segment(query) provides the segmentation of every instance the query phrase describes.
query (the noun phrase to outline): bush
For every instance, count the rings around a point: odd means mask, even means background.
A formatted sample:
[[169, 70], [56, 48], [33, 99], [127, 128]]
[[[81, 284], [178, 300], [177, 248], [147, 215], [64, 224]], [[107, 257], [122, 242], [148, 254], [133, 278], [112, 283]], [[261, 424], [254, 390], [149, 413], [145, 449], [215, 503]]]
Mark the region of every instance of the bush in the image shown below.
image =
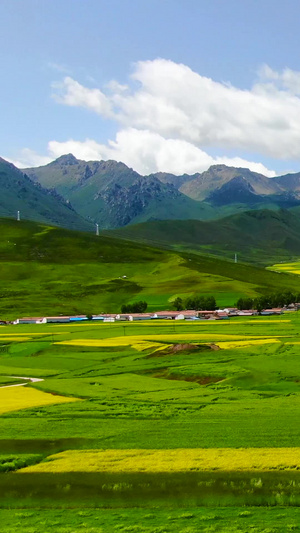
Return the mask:
[[148, 303], [144, 301], [140, 301], [132, 304], [126, 304], [122, 305], [121, 309], [121, 313], [143, 313], [146, 311]]

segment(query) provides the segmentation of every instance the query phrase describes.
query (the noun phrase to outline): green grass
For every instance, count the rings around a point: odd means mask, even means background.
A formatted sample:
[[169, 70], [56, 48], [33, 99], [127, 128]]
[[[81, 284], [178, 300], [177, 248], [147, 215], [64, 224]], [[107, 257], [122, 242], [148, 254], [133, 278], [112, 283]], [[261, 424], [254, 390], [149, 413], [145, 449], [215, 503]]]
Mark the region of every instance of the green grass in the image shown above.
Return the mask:
[[0, 387], [5, 386], [13, 385], [21, 383], [25, 383], [25, 381], [21, 379], [13, 378], [2, 376], [0, 376]]
[[[300, 413], [299, 379], [300, 369], [297, 344], [288, 344], [299, 341], [298, 331], [299, 317], [296, 313], [274, 319], [235, 319], [225, 323], [173, 323], [91, 324], [59, 326], [46, 325], [9, 327], [4, 330], [24, 334], [39, 333], [40, 338], [25, 342], [9, 344], [8, 351], [0, 357], [0, 375], [42, 376], [45, 380], [34, 385], [41, 390], [83, 398], [83, 402], [29, 409], [1, 416], [1, 439], [64, 439], [92, 439], [92, 447], [141, 448], [189, 447], [294, 446], [299, 444], [300, 430], [297, 423]], [[162, 335], [168, 343], [174, 333], [184, 340], [187, 334], [199, 335], [199, 343], [203, 343], [203, 333], [217, 343], [218, 334], [223, 341], [225, 335], [237, 335], [263, 337], [267, 335], [277, 337], [280, 343], [248, 346], [241, 349], [204, 350], [163, 354], [151, 356], [152, 350], [138, 352], [130, 346], [115, 347], [70, 346], [52, 343], [70, 340], [108, 338], [138, 335]]]
[[24, 453], [19, 455], [11, 454], [0, 454], [0, 473], [14, 471], [27, 466], [35, 464], [43, 459], [43, 455], [32, 454], [28, 454]]
[[298, 282], [295, 276], [274, 272], [244, 264], [236, 264], [206, 255], [170, 251], [148, 247], [134, 243], [107, 237], [99, 237], [86, 233], [74, 232], [30, 222], [0, 219], [0, 251], [1, 257], [0, 272], [2, 283], [0, 295], [0, 319], [12, 319], [22, 316], [39, 316], [61, 314], [119, 312], [122, 304], [139, 300], [146, 300], [150, 311], [170, 308], [175, 298], [179, 296], [185, 299], [195, 293], [215, 295], [219, 306], [232, 305], [242, 296], [253, 297], [278, 290], [298, 290]]
[[[44, 381], [29, 385], [49, 392], [82, 398], [80, 402], [24, 409], [0, 415], [0, 461], [16, 468], [23, 466], [17, 462], [26, 456], [36, 462], [54, 453], [68, 449], [166, 449], [179, 448], [298, 447], [300, 440], [300, 390], [299, 335], [300, 313], [293, 313], [277, 317], [239, 318], [224, 322], [155, 322], [116, 324], [23, 325], [0, 328], [0, 334], [20, 334], [32, 339], [22, 342], [6, 342], [7, 351], [0, 354], [0, 381], [14, 375], [43, 377]], [[113, 532], [117, 531], [194, 533], [201, 531], [248, 532], [280, 532], [297, 530], [299, 522], [299, 498], [300, 474], [287, 472], [225, 475], [221, 472], [177, 476], [115, 475], [49, 475], [6, 473], [0, 474], [1, 508], [0, 512], [1, 528], [6, 533], [21, 531], [28, 533], [44, 531], [71, 532]], [[131, 345], [109, 347], [110, 339], [120, 337], [124, 340], [137, 336], [162, 336], [168, 345], [176, 334], [184, 341], [191, 332], [200, 349], [175, 352], [167, 348], [162, 352], [138, 351]], [[215, 350], [203, 347], [203, 342], [222, 342], [227, 335], [246, 338], [277, 338], [279, 343]], [[106, 339], [107, 347], [71, 346], [58, 343], [78, 339]], [[194, 378], [207, 378], [211, 380], [200, 385]]]
[[39, 533], [43, 531], [54, 531], [58, 533], [114, 533], [118, 531], [125, 533], [197, 533], [201, 532], [206, 533], [250, 533], [285, 533], [299, 530], [300, 512], [298, 508], [281, 509], [275, 508], [240, 507], [211, 509], [188, 507], [184, 509], [157, 509], [153, 510], [143, 509], [73, 509], [20, 509], [0, 510], [1, 529], [7, 533], [16, 533], [21, 530], [25, 533]]
[[280, 210], [274, 211], [271, 206], [271, 210], [263, 209], [252, 211], [244, 211], [227, 216], [224, 210], [224, 218], [220, 219], [220, 213], [215, 213], [214, 220], [152, 220], [139, 224], [130, 225], [104, 232], [108, 235], [143, 243], [152, 246], [159, 246], [167, 248], [172, 248], [178, 251], [196, 251], [201, 254], [206, 253], [225, 258], [234, 259], [234, 253], [238, 253], [239, 260], [261, 265], [268, 265], [273, 262], [292, 260], [299, 257], [300, 249], [299, 231], [300, 227], [298, 216], [287, 210]]

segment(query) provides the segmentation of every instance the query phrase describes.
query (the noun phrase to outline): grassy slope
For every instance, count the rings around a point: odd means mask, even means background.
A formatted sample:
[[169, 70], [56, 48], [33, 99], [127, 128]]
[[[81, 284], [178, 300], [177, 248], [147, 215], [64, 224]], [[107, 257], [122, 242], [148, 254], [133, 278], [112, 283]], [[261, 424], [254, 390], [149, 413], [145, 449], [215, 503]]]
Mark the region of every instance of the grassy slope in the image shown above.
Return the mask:
[[220, 220], [206, 221], [187, 220], [183, 221], [155, 221], [119, 229], [107, 233], [118, 237], [146, 243], [150, 245], [172, 247], [176, 249], [193, 249], [199, 252], [207, 251], [212, 254], [233, 258], [235, 252], [238, 252], [240, 259], [261, 264], [268, 264], [295, 257], [300, 256], [300, 217], [286, 210], [277, 211], [259, 210], [245, 212], [229, 216]]
[[293, 276], [266, 271], [266, 270], [209, 257], [175, 252], [147, 247], [131, 242], [61, 229], [23, 221], [21, 223], [3, 218], [0, 223], [0, 251], [2, 260], [0, 270], [2, 282], [1, 291], [1, 317], [12, 318], [22, 315], [38, 315], [62, 313], [118, 312], [121, 304], [130, 301], [144, 299], [148, 302], [150, 310], [169, 308], [174, 298], [179, 295], [185, 297], [195, 293], [215, 294], [219, 305], [233, 304], [242, 294], [254, 296], [265, 291], [274, 291], [278, 289], [298, 289], [297, 279]]
[[11, 164], [0, 158], [0, 216], [12, 217], [16, 217], [17, 211], [21, 210], [21, 217], [27, 219], [40, 221], [46, 223], [55, 224], [70, 228], [89, 231], [93, 228], [91, 224], [85, 220], [60, 199], [53, 196], [41, 188], [33, 184], [31, 180]]

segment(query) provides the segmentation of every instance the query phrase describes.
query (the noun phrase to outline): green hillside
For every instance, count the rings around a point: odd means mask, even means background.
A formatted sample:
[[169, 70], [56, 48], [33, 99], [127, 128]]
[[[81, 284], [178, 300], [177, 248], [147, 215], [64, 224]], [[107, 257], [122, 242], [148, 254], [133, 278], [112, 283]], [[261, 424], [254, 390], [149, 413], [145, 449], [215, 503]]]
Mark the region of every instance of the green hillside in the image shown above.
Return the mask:
[[26, 315], [37, 316], [48, 314], [118, 312], [122, 304], [139, 300], [146, 300], [151, 311], [172, 307], [172, 301], [178, 296], [185, 298], [194, 294], [214, 294], [220, 306], [233, 304], [239, 297], [246, 295], [255, 296], [265, 292], [289, 289], [299, 290], [297, 278], [286, 274], [280, 274], [263, 269], [222, 260], [209, 256], [158, 249], [119, 239], [72, 231], [31, 222], [0, 219], [0, 250], [1, 258], [0, 271], [1, 279], [0, 318], [8, 319]]
[[38, 184], [34, 184], [31, 180], [13, 165], [0, 158], [0, 216], [5, 217], [16, 217], [17, 211], [21, 211], [21, 217], [27, 219], [58, 225], [65, 227], [86, 231], [93, 230], [93, 226], [74, 211], [72, 207], [56, 193], [52, 191], [44, 189]]
[[300, 256], [300, 218], [296, 211], [279, 210], [279, 211], [260, 210], [245, 212], [229, 216], [220, 220], [206, 221], [187, 220], [183, 221], [153, 221], [146, 223], [117, 229], [108, 234], [157, 246], [172, 247], [178, 250], [193, 250], [199, 252], [208, 252], [215, 255], [232, 258], [236, 252], [241, 260], [267, 265], [272, 263], [291, 259]]

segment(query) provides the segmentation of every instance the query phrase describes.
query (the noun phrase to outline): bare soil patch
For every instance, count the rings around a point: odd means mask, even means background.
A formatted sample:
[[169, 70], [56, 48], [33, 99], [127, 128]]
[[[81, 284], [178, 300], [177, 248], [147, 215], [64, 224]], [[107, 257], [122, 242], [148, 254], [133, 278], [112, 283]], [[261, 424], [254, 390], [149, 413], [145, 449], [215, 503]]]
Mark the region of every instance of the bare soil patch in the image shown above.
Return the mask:
[[211, 350], [217, 350], [221, 349], [215, 344], [200, 344], [180, 343], [176, 343], [178, 344], [173, 344], [169, 346], [163, 350], [158, 350], [146, 356], [146, 358], [159, 357], [163, 357], [169, 355], [175, 355], [179, 353], [181, 356], [183, 352], [188, 354], [192, 352], [195, 352]]

